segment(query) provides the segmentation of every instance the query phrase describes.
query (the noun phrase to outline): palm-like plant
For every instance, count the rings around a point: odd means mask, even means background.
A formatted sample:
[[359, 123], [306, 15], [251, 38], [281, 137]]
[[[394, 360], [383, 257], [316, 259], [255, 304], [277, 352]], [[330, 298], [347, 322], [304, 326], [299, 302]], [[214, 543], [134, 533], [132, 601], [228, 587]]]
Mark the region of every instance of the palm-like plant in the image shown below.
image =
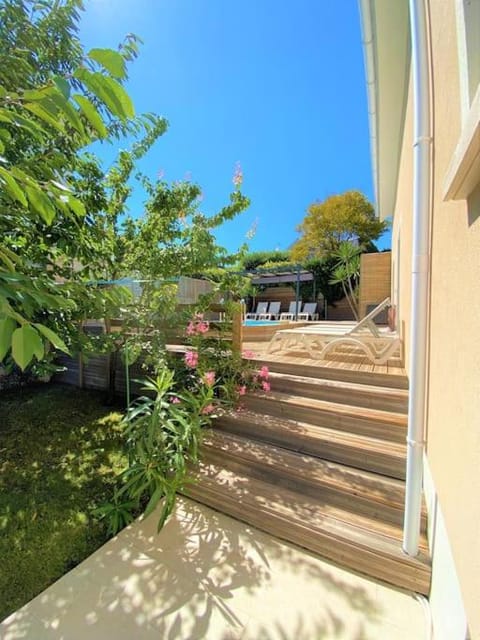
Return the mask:
[[358, 309], [358, 286], [360, 274], [360, 262], [361, 248], [351, 242], [342, 242], [339, 247], [333, 254], [336, 260], [330, 284], [341, 284], [348, 303], [356, 320], [359, 320]]

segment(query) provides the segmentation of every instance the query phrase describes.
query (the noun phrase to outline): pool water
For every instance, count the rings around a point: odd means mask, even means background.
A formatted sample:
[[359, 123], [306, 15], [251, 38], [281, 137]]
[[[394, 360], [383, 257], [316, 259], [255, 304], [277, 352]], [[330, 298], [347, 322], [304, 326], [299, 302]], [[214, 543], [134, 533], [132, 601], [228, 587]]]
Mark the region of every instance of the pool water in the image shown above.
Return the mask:
[[260, 326], [265, 326], [269, 325], [269, 326], [281, 324], [280, 323], [279, 321], [263, 320], [246, 320], [243, 322], [243, 326], [247, 327]]

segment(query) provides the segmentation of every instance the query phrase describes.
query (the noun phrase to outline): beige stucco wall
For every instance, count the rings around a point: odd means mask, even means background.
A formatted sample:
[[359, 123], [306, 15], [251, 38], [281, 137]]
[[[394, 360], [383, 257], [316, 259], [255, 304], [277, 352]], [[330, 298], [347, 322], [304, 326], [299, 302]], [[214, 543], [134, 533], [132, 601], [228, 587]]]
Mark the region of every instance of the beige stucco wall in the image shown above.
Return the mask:
[[392, 300], [395, 310], [396, 327], [404, 343], [405, 368], [408, 370], [410, 359], [408, 347], [410, 336], [409, 328], [410, 324], [411, 274], [412, 242], [412, 196], [413, 174], [413, 156], [412, 152], [413, 138], [413, 107], [410, 83], [405, 122], [395, 211], [392, 228]]
[[[468, 201], [443, 201], [445, 176], [461, 132], [461, 117], [455, 7], [455, 0], [445, 0], [441, 2], [430, 2], [433, 69], [433, 89], [434, 157], [428, 382], [427, 411], [427, 450], [428, 462], [442, 511], [469, 624], [472, 639], [480, 640], [480, 320], [480, 185]], [[407, 114], [393, 232], [392, 284], [394, 289], [397, 270], [400, 274], [400, 291], [397, 296], [399, 328], [406, 342], [406, 367], [411, 360], [408, 350], [410, 299], [412, 178], [413, 174], [412, 149], [412, 102], [410, 96]]]

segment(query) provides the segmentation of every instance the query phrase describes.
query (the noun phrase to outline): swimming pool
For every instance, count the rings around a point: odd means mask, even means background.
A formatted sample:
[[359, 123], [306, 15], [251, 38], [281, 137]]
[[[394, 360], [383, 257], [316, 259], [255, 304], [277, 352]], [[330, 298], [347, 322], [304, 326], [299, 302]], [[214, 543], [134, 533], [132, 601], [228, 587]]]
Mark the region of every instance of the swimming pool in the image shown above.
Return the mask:
[[243, 322], [243, 326], [247, 327], [262, 326], [269, 326], [281, 324], [280, 323], [279, 321], [263, 320], [246, 320]]

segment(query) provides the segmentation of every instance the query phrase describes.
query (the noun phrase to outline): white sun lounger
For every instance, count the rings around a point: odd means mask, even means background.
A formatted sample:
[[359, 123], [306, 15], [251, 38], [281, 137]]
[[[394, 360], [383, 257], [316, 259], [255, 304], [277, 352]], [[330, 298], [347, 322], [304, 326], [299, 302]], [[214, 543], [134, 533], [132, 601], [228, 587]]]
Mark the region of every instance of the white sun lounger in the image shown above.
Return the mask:
[[318, 320], [317, 305], [316, 301], [313, 303], [305, 303], [302, 311], [298, 315], [298, 320]]
[[266, 313], [268, 308], [268, 302], [258, 302], [256, 311], [247, 313], [245, 316], [245, 319], [252, 319], [257, 320], [259, 317], [259, 315]]
[[401, 342], [397, 334], [385, 329], [381, 330], [374, 323], [375, 316], [391, 304], [388, 297], [358, 323], [342, 322], [322, 322], [296, 329], [288, 329], [277, 331], [270, 342], [266, 353], [270, 353], [276, 346], [281, 351], [294, 346], [301, 346], [307, 351], [312, 359], [322, 359], [340, 345], [350, 345], [359, 348], [373, 364], [383, 364], [391, 357], [396, 354], [400, 355]]
[[296, 319], [296, 315], [301, 311], [302, 302], [300, 301], [290, 301], [289, 306], [288, 312], [282, 312], [280, 315], [280, 320], [292, 320]]
[[268, 310], [263, 313], [258, 313], [258, 320], [276, 320], [279, 315], [281, 306], [281, 302], [275, 301], [269, 304]]

